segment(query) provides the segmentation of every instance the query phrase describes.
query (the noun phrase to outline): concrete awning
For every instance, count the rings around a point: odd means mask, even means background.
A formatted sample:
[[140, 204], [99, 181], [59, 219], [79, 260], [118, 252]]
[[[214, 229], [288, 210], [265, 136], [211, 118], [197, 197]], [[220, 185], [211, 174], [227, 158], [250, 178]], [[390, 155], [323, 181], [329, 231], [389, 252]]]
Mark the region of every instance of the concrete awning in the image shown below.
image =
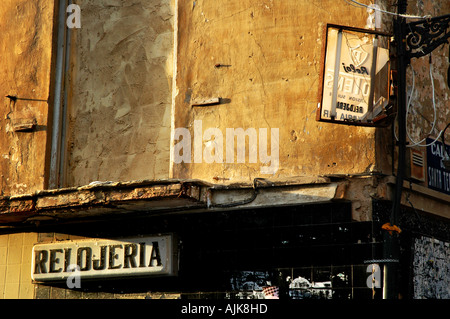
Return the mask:
[[329, 201], [335, 198], [338, 185], [323, 177], [306, 177], [280, 181], [267, 181], [259, 178], [258, 183], [250, 184], [215, 185], [196, 180], [165, 180], [151, 181], [113, 182], [96, 182], [85, 186], [53, 190], [45, 190], [25, 195], [5, 197], [0, 198], [0, 225], [9, 225], [50, 221], [57, 221], [90, 218], [95, 218], [133, 213], [151, 214], [174, 213], [188, 211], [193, 212], [288, 205], [294, 205]]
[[158, 181], [108, 182], [97, 182], [81, 187], [39, 191], [33, 194], [6, 197], [0, 198], [0, 224], [5, 224], [42, 221], [56, 219], [67, 219], [93, 217], [105, 215], [145, 211], [158, 211], [184, 209], [190, 209], [206, 207], [204, 190], [208, 185], [198, 181], [191, 181], [162, 180]]
[[[392, 177], [374, 176], [305, 176], [279, 180], [256, 179], [251, 183], [221, 185], [208, 183], [198, 180], [172, 180], [115, 182], [95, 182], [85, 186], [53, 190], [45, 190], [26, 195], [0, 197], [0, 226], [21, 226], [49, 221], [60, 222], [71, 220], [81, 220], [93, 218], [105, 218], [133, 214], [150, 215], [190, 212], [206, 212], [313, 204], [342, 200], [352, 202], [352, 218], [357, 221], [369, 221], [372, 217], [372, 199], [392, 201], [394, 181]], [[417, 209], [450, 219], [448, 205], [450, 196], [413, 184], [407, 186], [405, 183], [402, 204], [408, 207], [412, 202]]]
[[[207, 212], [311, 204], [342, 200], [352, 202], [352, 218], [357, 221], [368, 221], [372, 219], [372, 199], [392, 201], [394, 180], [389, 176], [305, 176], [279, 180], [256, 179], [251, 183], [221, 185], [208, 183], [198, 180], [172, 180], [115, 182], [95, 182], [85, 186], [53, 190], [45, 190], [26, 195], [0, 197], [0, 226], [21, 226], [49, 221], [59, 222], [97, 218], [106, 218], [128, 214], [141, 214], [146, 216], [188, 212]], [[405, 183], [402, 204], [408, 207], [412, 202], [416, 208], [422, 211], [448, 218], [450, 218], [448, 207], [450, 200], [450, 196], [413, 184], [407, 186]]]

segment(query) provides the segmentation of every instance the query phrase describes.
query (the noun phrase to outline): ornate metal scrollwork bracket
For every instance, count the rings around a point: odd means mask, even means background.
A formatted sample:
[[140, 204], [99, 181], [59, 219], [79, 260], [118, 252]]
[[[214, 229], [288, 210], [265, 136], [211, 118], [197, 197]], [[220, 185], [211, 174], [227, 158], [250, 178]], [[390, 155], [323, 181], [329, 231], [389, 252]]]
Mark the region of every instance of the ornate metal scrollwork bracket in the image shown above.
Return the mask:
[[425, 19], [409, 23], [406, 24], [406, 53], [409, 62], [413, 58], [418, 58], [426, 55], [430, 53], [442, 44], [447, 43], [450, 36], [450, 14], [429, 19]]

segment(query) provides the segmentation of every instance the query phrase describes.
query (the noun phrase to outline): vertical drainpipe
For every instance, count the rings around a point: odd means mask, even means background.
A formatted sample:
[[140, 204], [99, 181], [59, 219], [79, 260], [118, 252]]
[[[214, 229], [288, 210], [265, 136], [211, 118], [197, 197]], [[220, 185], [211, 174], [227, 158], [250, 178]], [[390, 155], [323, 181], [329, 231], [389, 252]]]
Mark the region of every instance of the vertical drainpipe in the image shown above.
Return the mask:
[[[72, 34], [71, 30], [65, 27], [66, 33], [65, 48], [64, 71], [63, 93], [62, 110], [61, 133], [60, 155], [59, 174], [59, 188], [66, 186], [65, 172], [66, 166], [66, 149], [67, 145], [66, 141], [67, 129], [67, 114], [68, 88], [69, 84], [68, 77], [70, 75], [69, 71], [70, 65], [70, 55]], [[68, 0], [68, 5], [72, 4], [74, 0]]]
[[71, 33], [67, 31], [66, 22], [66, 9], [70, 0], [59, 0], [58, 7], [58, 22], [57, 45], [55, 69], [54, 101], [53, 102], [53, 119], [51, 137], [50, 172], [49, 173], [49, 189], [61, 188], [63, 183], [62, 179], [64, 168], [64, 161], [65, 143], [66, 111], [64, 106], [67, 95], [67, 91], [64, 83], [64, 79], [68, 66], [68, 58], [69, 42], [68, 38]]

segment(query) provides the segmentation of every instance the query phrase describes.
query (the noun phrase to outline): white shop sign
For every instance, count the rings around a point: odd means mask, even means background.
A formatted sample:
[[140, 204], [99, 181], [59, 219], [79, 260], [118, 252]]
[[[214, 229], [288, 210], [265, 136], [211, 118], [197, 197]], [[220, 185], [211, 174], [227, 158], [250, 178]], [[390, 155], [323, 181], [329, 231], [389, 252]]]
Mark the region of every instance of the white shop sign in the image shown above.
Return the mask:
[[390, 69], [389, 60], [389, 42], [387, 37], [368, 30], [332, 26], [328, 26], [325, 59], [323, 69], [321, 96], [318, 111], [318, 120], [349, 124], [374, 125], [378, 117], [386, 113], [389, 100]]
[[110, 278], [116, 278], [130, 276], [149, 276], [176, 275], [177, 269], [173, 236], [169, 234], [149, 237], [138, 237], [113, 240], [109, 239], [91, 239], [34, 245], [32, 252], [32, 261], [31, 276], [34, 281], [56, 281], [65, 280], [73, 274], [75, 268], [81, 279]]

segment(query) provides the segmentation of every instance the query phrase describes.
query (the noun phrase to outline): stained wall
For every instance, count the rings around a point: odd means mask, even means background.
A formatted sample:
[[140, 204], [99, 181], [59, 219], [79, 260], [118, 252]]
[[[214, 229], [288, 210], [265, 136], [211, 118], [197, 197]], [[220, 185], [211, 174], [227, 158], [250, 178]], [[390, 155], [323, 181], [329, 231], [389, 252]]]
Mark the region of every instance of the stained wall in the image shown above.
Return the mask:
[[[256, 177], [281, 178], [296, 176], [326, 174], [357, 174], [377, 171], [376, 129], [316, 122], [323, 46], [325, 42], [325, 28], [327, 23], [365, 28], [369, 14], [366, 9], [354, 7], [343, 1], [299, 1], [245, 0], [220, 2], [201, 0], [192, 2], [179, 1], [178, 7], [178, 38], [174, 128], [188, 128], [192, 144], [191, 163], [174, 163], [174, 176], [181, 178], [198, 178], [213, 182], [227, 183], [249, 181]], [[226, 128], [254, 129], [258, 134], [267, 129], [267, 138], [258, 138], [257, 155], [264, 141], [267, 145], [267, 155], [271, 155], [271, 144], [279, 153], [279, 163], [269, 174], [260, 169], [268, 166], [259, 155], [255, 163], [251, 163], [247, 147], [245, 163], [230, 162], [226, 160]], [[220, 104], [205, 106], [193, 106], [197, 101], [220, 97]], [[223, 150], [223, 159], [208, 163], [207, 156], [214, 157]], [[207, 129], [219, 130], [224, 140], [214, 138]], [[183, 139], [177, 136], [174, 142], [176, 153]], [[270, 133], [277, 129], [280, 135], [271, 142]], [[195, 148], [199, 146], [200, 151], [195, 155]]]
[[[325, 174], [355, 174], [381, 171], [390, 174], [392, 143], [389, 130], [337, 125], [315, 121], [326, 23], [365, 27], [370, 12], [342, 1], [228, 1], [224, 4], [203, 0], [190, 2], [169, 0], [135, 1], [97, 1], [81, 0], [76, 2], [81, 8], [81, 28], [72, 31], [69, 97], [67, 104], [69, 108], [65, 186], [83, 185], [96, 180], [123, 180], [175, 178], [198, 178], [215, 182], [251, 181], [254, 177], [278, 177]], [[7, 0], [0, 10], [3, 35], [0, 41], [2, 53], [1, 94], [29, 98], [13, 103], [5, 98], [0, 106], [4, 115], [0, 120], [2, 194], [22, 194], [45, 188], [48, 147], [48, 113], [51, 95], [52, 37], [54, 14], [53, 0], [42, 0], [33, 2]], [[222, 153], [226, 153], [226, 129], [253, 128], [258, 133], [266, 129], [268, 135], [278, 129], [278, 145], [272, 145], [279, 151], [279, 162], [269, 174], [263, 173], [261, 156], [252, 164], [247, 154], [244, 163], [207, 163], [203, 155], [200, 163], [170, 163], [172, 151], [179, 140], [170, 140], [171, 129], [186, 128], [191, 134], [193, 144], [195, 136], [194, 124], [202, 122], [200, 153], [218, 141], [204, 135], [208, 127], [223, 132]], [[432, 89], [430, 84], [428, 58], [413, 61], [416, 81], [409, 126], [411, 136], [420, 140], [430, 131], [433, 120]], [[431, 135], [437, 135], [448, 122], [449, 111], [447, 82], [448, 48], [443, 46], [433, 53], [435, 96], [438, 111], [435, 128]], [[450, 12], [449, 4], [444, 1], [409, 1], [408, 14], [437, 16]], [[29, 132], [14, 132], [14, 124], [36, 120], [37, 125]], [[194, 101], [220, 97], [221, 104], [204, 107], [192, 107]], [[382, 15], [381, 31], [392, 31], [391, 16]], [[392, 1], [376, 1], [384, 10], [395, 11]], [[270, 152], [271, 140], [267, 137], [267, 156]], [[410, 69], [408, 78], [410, 94], [412, 86]], [[257, 136], [259, 150], [263, 140]]]
[[169, 168], [169, 153], [172, 76], [173, 25], [174, 21], [173, 0], [136, 0], [132, 1], [116, 0], [83, 0], [77, 2], [81, 9], [81, 28], [72, 30], [70, 76], [71, 80], [68, 105], [69, 112], [68, 121], [66, 176], [66, 186], [84, 185], [94, 181], [112, 181], [168, 178]]
[[[448, 75], [448, 70], [450, 66], [450, 49], [448, 43], [440, 46], [430, 54], [423, 57], [413, 58], [410, 66], [407, 71], [407, 95], [410, 100], [407, 127], [410, 140], [410, 144], [425, 144], [425, 137], [435, 138], [438, 137], [440, 133], [450, 121], [450, 110], [449, 97], [450, 91]], [[429, 15], [435, 17], [450, 14], [450, 3], [447, 1], [409, 1], [408, 13], [421, 16]], [[449, 139], [448, 129], [446, 135], [446, 144]]]
[[[51, 98], [50, 90], [51, 80], [53, 13], [54, 6], [52, 0], [38, 0], [34, 1], [20, 0], [5, 0], [0, 7], [0, 137], [0, 195], [18, 195], [31, 192], [45, 188], [46, 182], [45, 174], [47, 142], [48, 132], [50, 131], [48, 117]], [[5, 97], [8, 95], [20, 98], [15, 102]], [[22, 131], [23, 126], [31, 128]]]

